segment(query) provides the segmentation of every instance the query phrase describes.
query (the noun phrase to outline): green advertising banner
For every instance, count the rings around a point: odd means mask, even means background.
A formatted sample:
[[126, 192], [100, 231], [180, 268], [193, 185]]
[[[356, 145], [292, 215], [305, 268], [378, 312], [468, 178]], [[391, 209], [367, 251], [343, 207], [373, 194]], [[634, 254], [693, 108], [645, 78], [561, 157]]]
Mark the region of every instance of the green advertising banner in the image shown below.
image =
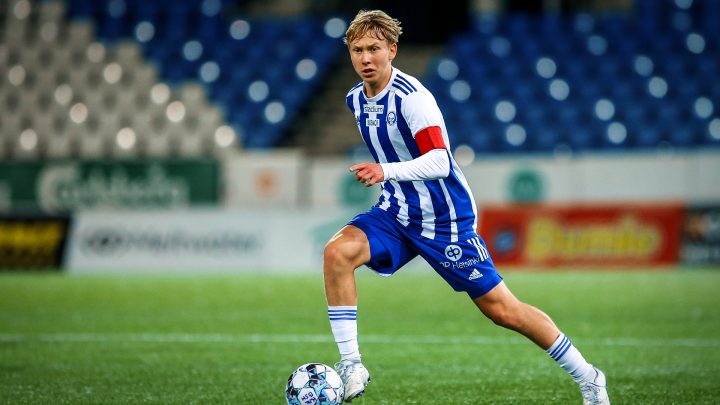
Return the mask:
[[21, 210], [40, 210], [48, 212], [95, 208], [166, 208], [211, 205], [217, 204], [219, 200], [219, 165], [215, 160], [147, 160], [101, 161], [33, 162], [20, 162], [0, 163], [0, 211]]

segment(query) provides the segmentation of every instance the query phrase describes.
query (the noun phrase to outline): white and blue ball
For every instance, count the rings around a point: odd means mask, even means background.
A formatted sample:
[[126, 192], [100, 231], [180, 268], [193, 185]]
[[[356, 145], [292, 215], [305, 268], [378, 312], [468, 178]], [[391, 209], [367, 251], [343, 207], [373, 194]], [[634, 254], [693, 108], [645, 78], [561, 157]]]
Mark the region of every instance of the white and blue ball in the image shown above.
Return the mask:
[[289, 376], [286, 388], [286, 397], [288, 405], [338, 405], [342, 403], [344, 391], [344, 387], [341, 378], [333, 368], [327, 365], [319, 363], [309, 363], [300, 366]]

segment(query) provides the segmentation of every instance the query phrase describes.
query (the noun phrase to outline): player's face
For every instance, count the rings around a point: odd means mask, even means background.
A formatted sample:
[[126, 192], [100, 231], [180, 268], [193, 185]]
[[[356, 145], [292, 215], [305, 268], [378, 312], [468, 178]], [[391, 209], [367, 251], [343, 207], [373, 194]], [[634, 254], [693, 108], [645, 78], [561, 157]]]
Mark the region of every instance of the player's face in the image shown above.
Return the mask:
[[397, 44], [388, 44], [388, 41], [383, 38], [378, 38], [372, 35], [372, 33], [353, 41], [349, 45], [349, 49], [353, 66], [356, 72], [362, 79], [365, 83], [365, 89], [367, 97], [372, 97], [382, 90], [388, 83], [392, 72], [391, 63], [395, 56], [397, 51]]

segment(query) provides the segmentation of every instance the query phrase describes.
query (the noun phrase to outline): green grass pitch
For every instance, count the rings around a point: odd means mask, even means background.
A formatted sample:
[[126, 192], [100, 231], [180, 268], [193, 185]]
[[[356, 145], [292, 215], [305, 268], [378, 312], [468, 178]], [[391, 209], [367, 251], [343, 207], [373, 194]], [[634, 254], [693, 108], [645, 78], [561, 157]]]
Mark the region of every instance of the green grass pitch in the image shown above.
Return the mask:
[[[296, 366], [314, 360], [332, 365], [338, 358], [329, 327], [320, 275], [176, 276], [73, 276], [43, 273], [27, 274], [0, 274], [0, 404], [283, 404], [285, 380]], [[720, 404], [720, 269], [680, 270], [675, 271], [613, 272], [505, 272], [505, 280], [518, 297], [547, 311], [588, 359], [606, 372], [613, 404]], [[576, 385], [545, 353], [518, 335], [491, 324], [463, 294], [456, 294], [430, 271], [400, 273], [386, 280], [361, 269], [358, 276], [360, 345], [364, 361], [374, 377], [365, 395], [353, 403], [368, 404], [578, 404], [582, 402]]]

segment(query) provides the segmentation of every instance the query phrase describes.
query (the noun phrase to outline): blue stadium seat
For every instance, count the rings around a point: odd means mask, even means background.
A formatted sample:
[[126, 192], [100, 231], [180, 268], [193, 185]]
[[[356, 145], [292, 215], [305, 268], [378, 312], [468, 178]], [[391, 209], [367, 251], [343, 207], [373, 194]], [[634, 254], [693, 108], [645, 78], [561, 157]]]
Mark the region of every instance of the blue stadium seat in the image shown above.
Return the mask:
[[[519, 149], [550, 152], [559, 144], [566, 144], [576, 151], [589, 151], [603, 149], [621, 150], [653, 148], [666, 143], [685, 148], [718, 144], [717, 140], [710, 136], [708, 126], [720, 109], [720, 81], [716, 80], [719, 69], [720, 2], [709, 0], [694, 0], [687, 11], [672, 1], [636, 0], [631, 14], [611, 13], [600, 15], [533, 15], [510, 12], [494, 18], [478, 17], [472, 31], [453, 38], [450, 49], [461, 76], [471, 87], [472, 98], [460, 104], [447, 95], [447, 84], [438, 84], [437, 100], [445, 112], [474, 105], [477, 111], [492, 110], [500, 100], [512, 100], [518, 111], [513, 121], [502, 125], [520, 124], [526, 129], [527, 140], [518, 148], [507, 145], [504, 139], [504, 128], [484, 128], [474, 133], [469, 145], [485, 152], [512, 152]], [[714, 116], [701, 119], [693, 115], [692, 108], [698, 96], [707, 97], [715, 106]], [[548, 85], [555, 79], [565, 80], [570, 88], [570, 95], [562, 101], [553, 100], [548, 93]], [[551, 57], [558, 70], [548, 78], [540, 76], [534, 66], [541, 57]], [[602, 98], [610, 100], [615, 108], [610, 118], [595, 117], [595, 103]], [[512, 49], [500, 56], [492, 43], [498, 38], [506, 38]], [[466, 119], [456, 114], [447, 114], [448, 126], [463, 128]], [[688, 46], [688, 33], [701, 33], [700, 45]], [[428, 80], [441, 83], [436, 70], [430, 70]], [[640, 55], [648, 57], [651, 64], [637, 60]], [[496, 119], [491, 125], [499, 125]]]
[[663, 139], [662, 129], [657, 124], [649, 123], [642, 124], [632, 123], [628, 123], [629, 128], [628, 132], [629, 132], [635, 146], [641, 148], [655, 148], [660, 144]]
[[668, 131], [668, 135], [670, 143], [678, 147], [691, 147], [697, 143], [702, 134], [703, 129], [701, 125], [693, 125], [691, 122], [684, 125], [678, 125], [669, 129]]
[[501, 130], [495, 126], [489, 127], [482, 125], [480, 126], [476, 126], [469, 129], [462, 129], [469, 132], [469, 141], [468, 143], [477, 153], [484, 154], [492, 153], [497, 151], [497, 141], [502, 135]]
[[533, 150], [541, 152], [553, 152], [558, 145], [565, 142], [562, 132], [557, 128], [546, 126], [529, 126], [529, 133], [532, 134], [533, 144]]
[[[201, 66], [210, 60], [216, 64], [220, 73], [213, 83], [206, 83], [212, 101], [221, 105], [231, 124], [237, 126], [236, 133], [245, 133], [245, 147], [271, 147], [279, 144], [303, 103], [312, 93], [312, 89], [319, 84], [318, 74], [325, 72], [342, 46], [340, 39], [327, 37], [323, 30], [324, 22], [313, 17], [275, 18], [249, 18], [235, 14], [236, 0], [221, 0], [220, 9], [208, 10], [204, 1], [179, 2], [171, 0], [102, 0], [90, 2], [85, 0], [68, 0], [68, 17], [75, 19], [88, 19], [95, 23], [99, 39], [109, 42], [135, 38], [135, 30], [142, 21], [152, 24], [154, 34], [141, 43], [144, 56], [157, 65], [163, 79], [172, 85], [180, 85], [188, 81], [198, 81]], [[255, 80], [262, 80], [269, 84], [271, 97], [281, 101], [286, 110], [282, 120], [269, 122], [263, 118], [263, 108], [270, 99], [257, 103], [248, 100], [247, 86]], [[295, 68], [300, 59], [310, 56], [318, 69], [314, 78], [302, 78], [295, 74]], [[232, 23], [240, 19], [246, 24], [234, 32]], [[308, 43], [315, 43], [309, 53], [305, 53]], [[243, 130], [252, 126], [253, 131]]]

